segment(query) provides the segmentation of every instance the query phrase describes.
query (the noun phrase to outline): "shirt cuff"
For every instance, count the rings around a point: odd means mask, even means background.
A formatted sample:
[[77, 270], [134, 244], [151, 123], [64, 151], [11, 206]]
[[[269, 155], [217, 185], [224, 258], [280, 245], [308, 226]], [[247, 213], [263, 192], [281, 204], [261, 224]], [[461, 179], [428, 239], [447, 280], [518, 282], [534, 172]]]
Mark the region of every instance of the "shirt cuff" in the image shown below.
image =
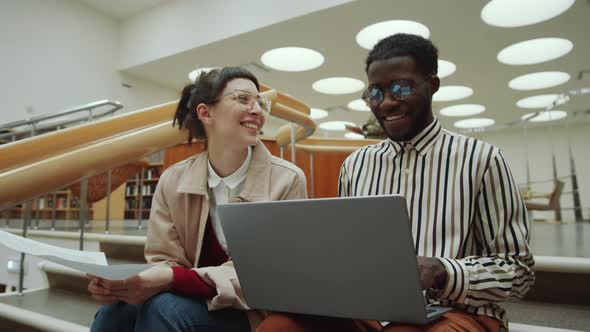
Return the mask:
[[215, 289], [203, 281], [196, 271], [180, 266], [172, 266], [173, 274], [173, 280], [171, 289], [174, 293], [190, 297], [201, 297], [207, 299], [212, 299], [217, 293]]
[[450, 300], [459, 303], [463, 303], [468, 292], [469, 280], [468, 271], [466, 265], [461, 260], [457, 260], [446, 258], [437, 257], [446, 269], [448, 277], [445, 285], [442, 290], [433, 292], [439, 300]]

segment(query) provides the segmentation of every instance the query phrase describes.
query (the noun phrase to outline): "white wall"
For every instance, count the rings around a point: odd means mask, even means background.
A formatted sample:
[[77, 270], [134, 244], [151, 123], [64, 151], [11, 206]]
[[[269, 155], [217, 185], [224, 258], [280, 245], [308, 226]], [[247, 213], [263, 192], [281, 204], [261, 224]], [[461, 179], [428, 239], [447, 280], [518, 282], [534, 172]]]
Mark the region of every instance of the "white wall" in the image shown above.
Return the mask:
[[[0, 0], [0, 94], [2, 102], [0, 108], [0, 123], [24, 119], [28, 114], [24, 111], [31, 106], [34, 111], [33, 115], [56, 112], [67, 108], [103, 99], [119, 100], [125, 106], [124, 111], [130, 111], [171, 100], [177, 98], [177, 92], [133, 77], [120, 75], [117, 68], [120, 52], [120, 24], [78, 1], [60, 0], [22, 0], [16, 1]], [[123, 87], [122, 83], [132, 84], [132, 89]]]
[[127, 20], [123, 23], [122, 34], [122, 52], [120, 68], [125, 69], [164, 57], [175, 54], [217, 41], [293, 18], [353, 1], [351, 0], [307, 0], [287, 1], [265, 0], [247, 1], [233, 0], [194, 0], [190, 1], [170, 1], [146, 11]]
[[[528, 128], [525, 141], [523, 128], [519, 128], [487, 132], [477, 135], [472, 135], [493, 144], [502, 149], [504, 156], [507, 158], [516, 181], [520, 184], [526, 184], [526, 159], [528, 153], [531, 181], [549, 180], [553, 179], [552, 150], [555, 155], [557, 173], [558, 177], [569, 176], [563, 180], [566, 184], [561, 202], [563, 208], [562, 217], [567, 221], [574, 221], [573, 209], [566, 209], [574, 206], [571, 192], [571, 183], [569, 179], [570, 169], [568, 150], [568, 139], [570, 139], [574, 157], [584, 218], [590, 218], [590, 151], [587, 146], [590, 141], [590, 122], [583, 123], [566, 128], [566, 121], [560, 121], [552, 129], [547, 125], [539, 127]], [[536, 192], [550, 192], [553, 186], [551, 182], [533, 184], [532, 189]], [[552, 220], [552, 212], [535, 212], [535, 217]]]

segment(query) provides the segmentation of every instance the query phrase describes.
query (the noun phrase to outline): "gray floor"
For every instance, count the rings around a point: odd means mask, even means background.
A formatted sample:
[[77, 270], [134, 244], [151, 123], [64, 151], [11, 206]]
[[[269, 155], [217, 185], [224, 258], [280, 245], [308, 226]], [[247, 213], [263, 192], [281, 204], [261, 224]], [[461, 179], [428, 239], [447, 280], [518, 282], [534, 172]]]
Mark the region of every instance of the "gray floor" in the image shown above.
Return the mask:
[[500, 305], [507, 310], [509, 320], [517, 323], [576, 330], [583, 331], [590, 331], [590, 306], [582, 306], [559, 304], [555, 304], [535, 302], [519, 302], [515, 303], [504, 303]]
[[[138, 220], [113, 220], [109, 222], [109, 234], [134, 235], [146, 235], [148, 221], [143, 219], [140, 223]], [[54, 229], [61, 231], [78, 231], [80, 228], [80, 223], [76, 220], [55, 220]], [[85, 231], [93, 233], [105, 233], [106, 229], [106, 223], [102, 220], [95, 220], [86, 225]], [[8, 220], [5, 219], [0, 221], [0, 228], [13, 228], [22, 229], [23, 221], [14, 219]], [[41, 220], [32, 222], [29, 229], [49, 230], [52, 228], [52, 224], [51, 220]]]
[[[532, 224], [531, 239], [531, 247], [535, 255], [548, 256], [579, 257], [586, 257], [590, 258], [590, 222], [561, 224], [542, 222], [535, 222]], [[110, 222], [109, 230], [111, 234], [138, 235], [146, 235], [148, 220], [142, 220], [140, 229], [138, 220], [118, 220]], [[79, 221], [70, 221], [58, 220], [55, 224], [55, 230], [76, 231], [79, 229]], [[105, 232], [105, 221], [92, 221], [86, 228], [86, 232], [101, 233]], [[1, 220], [0, 227], [22, 228], [22, 220]], [[38, 229], [42, 229], [47, 230], [51, 228], [51, 220], [40, 220], [39, 223], [33, 221], [31, 229], [38, 225]]]
[[531, 247], [535, 255], [546, 256], [579, 257], [585, 257], [590, 258], [590, 223], [586, 222], [582, 223], [560, 224], [537, 222], [533, 224], [531, 235]]

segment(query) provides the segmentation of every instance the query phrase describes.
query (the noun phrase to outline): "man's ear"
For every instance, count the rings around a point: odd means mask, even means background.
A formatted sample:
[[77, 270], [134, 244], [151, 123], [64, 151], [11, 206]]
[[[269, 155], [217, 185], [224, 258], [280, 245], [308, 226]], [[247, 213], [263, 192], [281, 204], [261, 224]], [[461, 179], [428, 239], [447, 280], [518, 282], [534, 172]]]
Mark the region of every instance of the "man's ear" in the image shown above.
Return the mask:
[[198, 119], [203, 123], [205, 123], [209, 124], [211, 120], [211, 109], [209, 105], [203, 103], [199, 103], [201, 104], [198, 104], [195, 110], [197, 114]]
[[440, 78], [437, 76], [435, 75], [431, 77], [430, 80], [429, 84], [431, 89], [431, 94], [433, 95], [439, 90], [440, 84]]

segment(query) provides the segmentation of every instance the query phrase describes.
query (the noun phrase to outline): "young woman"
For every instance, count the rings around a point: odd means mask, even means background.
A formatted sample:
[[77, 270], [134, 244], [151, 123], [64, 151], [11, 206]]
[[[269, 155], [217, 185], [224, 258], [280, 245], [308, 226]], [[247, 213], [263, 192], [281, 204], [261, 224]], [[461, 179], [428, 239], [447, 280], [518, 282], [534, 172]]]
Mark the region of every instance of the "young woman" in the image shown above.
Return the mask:
[[270, 101], [259, 95], [259, 82], [250, 72], [238, 67], [226, 67], [201, 74], [194, 83], [185, 87], [174, 118], [174, 124], [189, 130], [189, 141], [195, 138], [206, 139], [207, 150], [170, 167], [161, 176], [153, 199], [145, 249], [146, 260], [154, 267], [124, 281], [113, 281], [91, 276], [88, 288], [92, 296], [103, 304], [97, 312], [91, 331], [248, 331], [256, 326], [261, 317], [254, 311], [249, 311], [243, 297], [234, 267], [229, 258], [225, 239], [216, 212], [216, 205], [227, 202], [281, 200], [306, 198], [306, 182], [303, 172], [295, 166], [271, 155], [257, 137], [270, 111]]

